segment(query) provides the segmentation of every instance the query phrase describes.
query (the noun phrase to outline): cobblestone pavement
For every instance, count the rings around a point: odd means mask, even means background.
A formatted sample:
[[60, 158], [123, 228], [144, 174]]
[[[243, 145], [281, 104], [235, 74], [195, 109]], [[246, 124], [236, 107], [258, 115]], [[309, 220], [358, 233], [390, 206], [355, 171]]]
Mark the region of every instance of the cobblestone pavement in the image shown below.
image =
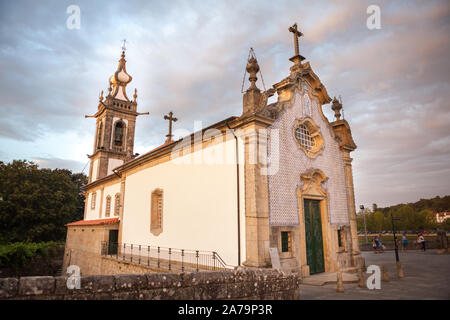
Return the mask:
[[411, 299], [415, 300], [430, 299], [441, 299], [450, 300], [450, 254], [437, 255], [436, 250], [428, 250], [425, 252], [415, 250], [404, 253], [399, 253], [400, 261], [402, 265], [404, 273], [404, 278], [398, 279], [396, 273], [395, 255], [394, 251], [387, 251], [381, 254], [375, 254], [372, 252], [363, 252], [362, 254], [366, 261], [366, 268], [370, 265], [376, 265], [380, 266], [385, 265], [389, 274], [390, 282], [385, 282], [381, 281], [381, 290], [370, 290], [366, 288], [359, 288], [357, 284], [344, 284], [344, 293], [337, 293], [335, 284], [320, 286], [300, 285], [300, 298], [307, 300], [319, 299], [322, 300], [332, 299], [347, 300], [358, 300]]

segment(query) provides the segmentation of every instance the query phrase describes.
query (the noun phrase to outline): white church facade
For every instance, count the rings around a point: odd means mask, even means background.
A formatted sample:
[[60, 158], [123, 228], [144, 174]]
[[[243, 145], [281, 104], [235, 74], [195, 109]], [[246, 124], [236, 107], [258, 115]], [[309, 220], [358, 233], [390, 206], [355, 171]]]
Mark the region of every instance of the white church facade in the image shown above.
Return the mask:
[[[123, 52], [116, 72], [111, 78], [107, 97], [100, 96], [97, 112], [92, 117], [96, 118], [96, 134], [89, 172], [89, 182], [84, 188], [86, 197], [84, 220], [68, 224], [65, 259], [65, 267], [71, 264], [78, 264], [84, 274], [110, 273], [103, 265], [108, 258], [108, 264], [115, 263], [113, 258], [102, 257], [102, 245], [116, 244], [114, 252], [119, 263], [123, 249], [132, 245], [137, 255], [144, 257], [157, 248], [174, 248], [178, 250], [212, 252], [229, 266], [273, 268], [270, 252], [277, 252], [282, 269], [299, 273], [304, 277], [315, 273], [354, 269], [364, 263], [359, 250], [350, 152], [356, 148], [347, 120], [340, 119], [341, 103], [336, 99], [331, 99], [322, 83], [298, 51], [297, 37], [302, 34], [294, 26], [289, 29], [294, 35], [296, 53], [290, 60], [294, 63], [288, 76], [268, 90], [261, 93], [256, 84], [259, 67], [254, 55], [249, 59], [247, 67], [250, 85], [243, 97], [243, 113], [239, 116], [231, 117], [205, 128], [196, 128], [194, 132], [176, 141], [172, 140], [171, 127], [176, 118], [169, 116], [170, 128], [165, 144], [142, 155], [134, 154], [134, 137], [136, 118], [142, 114], [137, 111], [137, 91], [129, 100], [126, 89], [132, 78], [126, 71], [125, 53]], [[331, 102], [336, 118], [332, 123], [324, 115], [322, 108]], [[268, 104], [268, 98], [276, 94], [277, 102]]]

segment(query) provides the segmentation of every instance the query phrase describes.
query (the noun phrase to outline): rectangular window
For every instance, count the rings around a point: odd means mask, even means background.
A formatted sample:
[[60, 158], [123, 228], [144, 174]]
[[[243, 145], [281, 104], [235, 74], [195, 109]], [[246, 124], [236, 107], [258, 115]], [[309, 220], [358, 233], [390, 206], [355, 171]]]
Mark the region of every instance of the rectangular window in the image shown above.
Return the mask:
[[114, 214], [115, 216], [119, 216], [120, 210], [119, 212], [120, 208], [120, 195], [118, 192], [115, 196], [115, 203]]
[[163, 192], [161, 189], [157, 189], [152, 192], [151, 197], [151, 210], [150, 217], [151, 215], [150, 222], [150, 231], [153, 235], [157, 236], [162, 232], [163, 226]]
[[337, 230], [338, 238], [338, 246], [341, 247], [343, 246], [342, 239], [342, 230], [340, 229]]
[[111, 196], [107, 196], [106, 201], [106, 208], [105, 215], [106, 217], [110, 217], [111, 207]]
[[285, 231], [281, 232], [281, 251], [284, 252], [291, 252], [291, 242], [292, 244], [291, 237], [291, 232], [283, 232]]
[[93, 194], [92, 192], [91, 201], [91, 209], [93, 210], [95, 209], [96, 201], [96, 192], [94, 192]]

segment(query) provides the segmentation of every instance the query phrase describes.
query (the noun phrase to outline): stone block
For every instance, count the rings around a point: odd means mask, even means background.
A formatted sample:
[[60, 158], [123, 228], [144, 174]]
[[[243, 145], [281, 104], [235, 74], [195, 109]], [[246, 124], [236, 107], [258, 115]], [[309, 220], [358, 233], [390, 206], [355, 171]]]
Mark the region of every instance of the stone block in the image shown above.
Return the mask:
[[73, 294], [75, 290], [79, 290], [77, 289], [70, 289], [67, 287], [67, 283], [68, 277], [66, 276], [58, 276], [60, 277], [55, 277], [55, 293], [56, 295], [60, 295]]
[[147, 283], [147, 288], [150, 289], [164, 288], [175, 287], [181, 287], [182, 285], [182, 278], [179, 274], [167, 273], [153, 273], [151, 274], [146, 274], [148, 285]]
[[118, 275], [114, 275], [115, 283], [115, 288], [116, 290], [137, 291], [141, 289], [147, 288], [148, 284], [147, 276], [144, 274], [116, 274]]
[[91, 293], [79, 292], [76, 294], [72, 294], [64, 295], [64, 300], [94, 300], [95, 298], [95, 294]]
[[227, 298], [227, 287], [222, 284], [209, 284], [207, 285], [203, 285], [195, 286], [194, 289], [194, 299], [197, 300], [214, 300], [223, 299]]
[[97, 292], [99, 293], [94, 293], [92, 300], [112, 300], [113, 294], [112, 292]]
[[173, 287], [171, 288], [147, 289], [139, 291], [138, 296], [138, 300], [194, 300], [194, 288], [190, 287], [179, 287], [177, 288]]
[[113, 291], [115, 287], [115, 283], [114, 276], [110, 275], [93, 275], [81, 277], [81, 292], [86, 293], [94, 293], [109, 292]]
[[55, 289], [55, 281], [54, 277], [48, 276], [40, 276], [38, 277], [24, 277], [20, 278], [19, 283], [19, 295], [24, 296], [38, 295], [42, 295], [53, 294]]
[[137, 291], [119, 291], [117, 292], [113, 292], [111, 297], [113, 301], [114, 300], [139, 300], [139, 292]]
[[241, 282], [239, 283], [231, 283], [226, 285], [227, 291], [227, 298], [242, 298], [251, 296], [255, 290], [249, 286], [249, 282]]
[[228, 271], [207, 271], [205, 272], [200, 272], [196, 273], [192, 272], [186, 273], [181, 274], [183, 282], [183, 286], [203, 285], [214, 284], [223, 284], [234, 280], [234, 276], [232, 272]]
[[0, 299], [6, 299], [10, 298], [15, 297], [18, 291], [19, 281], [17, 278], [3, 278], [1, 279], [0, 280]]
[[156, 289], [146, 289], [139, 291], [138, 298], [140, 300], [160, 300], [160, 295], [161, 297], [160, 291], [163, 289], [158, 288]]

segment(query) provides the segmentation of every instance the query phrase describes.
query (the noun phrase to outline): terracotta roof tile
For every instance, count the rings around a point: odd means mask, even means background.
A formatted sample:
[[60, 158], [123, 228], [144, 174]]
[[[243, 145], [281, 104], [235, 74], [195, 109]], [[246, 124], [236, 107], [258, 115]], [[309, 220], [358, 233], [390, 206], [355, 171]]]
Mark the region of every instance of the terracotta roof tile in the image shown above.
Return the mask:
[[119, 222], [119, 218], [110, 218], [106, 219], [88, 220], [82, 220], [66, 224], [66, 226], [87, 226], [96, 225], [113, 224]]

